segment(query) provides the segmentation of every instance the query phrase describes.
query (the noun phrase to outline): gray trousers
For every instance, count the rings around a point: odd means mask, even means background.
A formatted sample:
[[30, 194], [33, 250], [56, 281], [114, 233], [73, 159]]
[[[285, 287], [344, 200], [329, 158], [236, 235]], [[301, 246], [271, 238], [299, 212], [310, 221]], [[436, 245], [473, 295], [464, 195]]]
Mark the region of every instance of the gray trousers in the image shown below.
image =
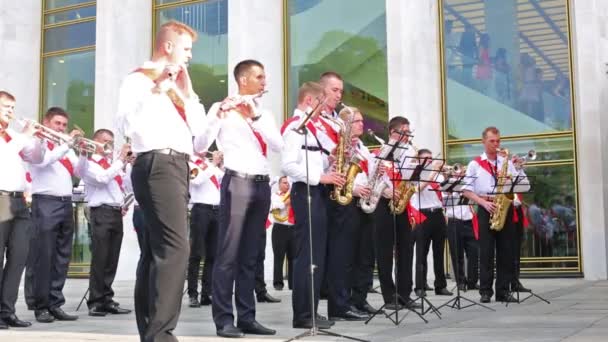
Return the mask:
[[15, 304], [17, 299], [20, 281], [25, 266], [29, 248], [30, 230], [31, 225], [30, 218], [30, 214], [23, 197], [11, 197], [7, 195], [0, 195], [0, 316], [5, 317], [15, 313]]
[[189, 255], [188, 226], [187, 217], [189, 169], [185, 155], [169, 155], [150, 152], [139, 155], [134, 164], [131, 176], [136, 199], [144, 213], [147, 225], [143, 233], [144, 241], [137, 269], [134, 300], [137, 323], [141, 342], [178, 341], [172, 332], [175, 328], [180, 314], [182, 293], [186, 275], [187, 260]]

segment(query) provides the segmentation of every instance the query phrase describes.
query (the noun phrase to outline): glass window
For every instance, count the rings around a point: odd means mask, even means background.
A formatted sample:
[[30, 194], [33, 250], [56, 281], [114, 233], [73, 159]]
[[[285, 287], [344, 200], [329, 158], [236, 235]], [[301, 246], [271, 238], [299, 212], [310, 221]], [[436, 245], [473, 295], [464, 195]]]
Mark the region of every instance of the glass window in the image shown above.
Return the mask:
[[69, 49], [87, 46], [95, 45], [96, 35], [96, 21], [89, 21], [70, 25], [46, 29], [44, 35], [44, 53]]
[[95, 51], [88, 51], [52, 57], [44, 58], [44, 70], [45, 74], [43, 87], [45, 91], [43, 95], [43, 111], [53, 106], [58, 106], [67, 110], [71, 117], [70, 123], [75, 124], [84, 129], [88, 136], [92, 135], [94, 128], [94, 114], [95, 60]]
[[227, 0], [217, 0], [165, 8], [156, 11], [156, 28], [170, 20], [176, 20], [188, 24], [198, 32], [198, 38], [193, 47], [193, 58], [189, 66], [189, 70], [194, 89], [207, 109], [215, 102], [222, 100], [228, 92], [228, 74], [227, 70], [228, 52]]
[[[388, 120], [388, 88], [387, 73], [386, 10], [385, 1], [354, 0], [346, 2], [339, 0], [289, 0], [289, 39], [288, 110], [290, 116], [296, 104], [297, 90], [302, 83], [308, 81], [318, 81], [320, 75], [326, 71], [335, 71], [344, 78], [344, 91], [343, 102], [361, 109], [366, 119], [366, 127], [374, 130], [379, 135], [385, 137], [385, 126]], [[373, 145], [378, 142], [369, 140]]]
[[83, 19], [96, 16], [96, 5], [86, 7], [45, 15], [45, 25], [56, 24], [68, 21]]
[[444, 17], [443, 34], [443, 57], [445, 64], [445, 93], [447, 101], [447, 135], [450, 140], [475, 138], [484, 127], [492, 125], [500, 127], [504, 135], [515, 135], [572, 130], [572, 124], [569, 58], [567, 0], [540, 1], [534, 0], [442, 0]]
[[45, 2], [45, 9], [48, 10], [69, 6], [78, 5], [84, 3], [93, 2], [95, 1], [89, 0], [44, 0]]

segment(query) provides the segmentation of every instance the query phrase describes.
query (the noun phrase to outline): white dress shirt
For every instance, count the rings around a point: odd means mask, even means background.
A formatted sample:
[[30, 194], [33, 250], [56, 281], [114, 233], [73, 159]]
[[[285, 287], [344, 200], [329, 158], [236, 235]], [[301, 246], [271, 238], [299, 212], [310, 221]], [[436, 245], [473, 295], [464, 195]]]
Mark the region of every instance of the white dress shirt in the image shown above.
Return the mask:
[[72, 175], [60, 160], [64, 159], [63, 163], [69, 163], [76, 176], [76, 166], [78, 162], [78, 158], [68, 144], [62, 144], [51, 149], [48, 142], [44, 144], [45, 152], [43, 161], [39, 164], [33, 164], [30, 168], [32, 179], [32, 194], [41, 194], [55, 196], [71, 196], [73, 187], [72, 179]]
[[[466, 221], [472, 220], [473, 216], [473, 212], [471, 206], [467, 205], [451, 205], [445, 207], [444, 210], [446, 214], [449, 218], [453, 218]], [[446, 193], [443, 194], [444, 198], [450, 198], [450, 201], [453, 201], [454, 204], [458, 203], [462, 195], [457, 192], [455, 192], [449, 195]]]
[[[306, 152], [308, 152], [308, 167], [309, 173], [308, 184], [315, 186], [319, 184], [320, 179], [324, 172], [324, 155], [320, 148], [311, 129], [306, 130], [305, 135], [297, 133], [291, 129], [284, 130], [285, 145], [281, 154], [281, 170], [286, 175], [294, 182], [302, 182], [307, 183], [306, 162]], [[293, 123], [296, 128], [304, 118], [303, 117]]]
[[[442, 193], [434, 190], [434, 184], [438, 184], [443, 181], [443, 176], [439, 175], [434, 179], [434, 183], [429, 182], [425, 187], [424, 183], [420, 186], [425, 188], [420, 188], [420, 192], [416, 191], [410, 200], [410, 204], [414, 207], [419, 210], [424, 209], [428, 209], [443, 208]], [[416, 187], [418, 184], [416, 181]]]
[[362, 160], [361, 165], [367, 165], [367, 173], [362, 166], [362, 170], [356, 177], [354, 183], [355, 187], [360, 186], [368, 186], [369, 178], [373, 171], [376, 167], [377, 160], [375, 157], [363, 143], [359, 138], [355, 149], [359, 156]]
[[27, 190], [26, 171], [24, 161], [31, 163], [40, 163], [44, 157], [44, 151], [40, 140], [26, 136], [9, 128], [5, 130], [9, 138], [8, 142], [4, 139], [0, 137], [0, 160], [2, 160], [2, 170], [0, 180], [0, 190], [12, 192], [23, 192]]
[[[323, 149], [323, 171], [328, 172], [330, 167], [329, 156], [336, 147], [337, 145], [331, 137], [330, 139], [330, 134], [334, 134], [335, 126], [327, 120], [318, 117], [317, 119], [309, 121], [314, 129], [316, 134], [313, 138], [319, 147]], [[283, 137], [288, 130], [292, 130], [298, 127], [302, 121], [302, 118], [306, 117], [306, 112], [296, 108], [291, 119], [285, 122], [283, 129], [282, 127]], [[307, 110], [313, 110], [311, 108]]]
[[[155, 87], [155, 83], [147, 76], [140, 72], [133, 72], [124, 79], [119, 90], [118, 111], [116, 117], [116, 131], [131, 139], [133, 153], [140, 153], [152, 150], [169, 148], [192, 156], [193, 152], [192, 138], [203, 133], [205, 129], [205, 110], [203, 105], [199, 103], [197, 98], [186, 100], [184, 104], [187, 123], [183, 120], [170, 99], [165, 93], [153, 93], [152, 89]], [[154, 69], [157, 64], [150, 62], [144, 62], [142, 69]]]
[[[468, 165], [466, 171], [466, 178], [471, 179], [471, 183], [463, 188], [463, 189], [471, 191], [481, 196], [494, 195], [496, 182], [495, 177], [493, 174], [485, 170], [476, 160], [472, 160]], [[497, 161], [489, 161], [486, 154], [483, 153], [480, 159], [482, 163], [487, 161], [492, 165], [496, 166], [499, 173], [502, 168], [504, 161], [505, 163], [505, 158], [501, 156], [497, 156]], [[525, 177], [525, 173], [522, 169], [517, 171], [511, 161], [508, 161], [508, 176], [514, 177], [515, 176], [520, 176]], [[529, 190], [530, 186], [528, 181], [526, 178], [526, 184], [520, 183], [521, 190], [525, 191]]]
[[[283, 198], [285, 194], [277, 192], [278, 193], [273, 193], [271, 196], [271, 202], [270, 211], [279, 209], [280, 216], [289, 216], [288, 210], [294, 210], [290, 207], [286, 206], [285, 202], [283, 202], [282, 198]], [[282, 225], [289, 226], [293, 226], [293, 222], [292, 224], [289, 220], [284, 221], [286, 222], [278, 222]]]
[[254, 121], [245, 117], [235, 110], [225, 111], [223, 119], [218, 116], [221, 103], [215, 103], [210, 109], [207, 116], [207, 122], [208, 126], [205, 134], [195, 137], [194, 145], [197, 151], [206, 151], [215, 140], [219, 149], [223, 151], [225, 168], [238, 172], [255, 175], [268, 175], [270, 171], [270, 165], [267, 156], [263, 154], [262, 145], [253, 131], [258, 132], [266, 146], [266, 155], [270, 150], [279, 153], [283, 146], [283, 141], [271, 113], [258, 108], [254, 111], [259, 114], [259, 118]]
[[195, 178], [190, 180], [190, 204], [200, 203], [212, 205], [220, 205], [220, 187], [224, 171], [211, 163], [205, 162], [199, 166], [202, 170]]
[[120, 159], [112, 162], [109, 168], [104, 169], [99, 163], [103, 157], [96, 154], [91, 157], [92, 161], [83, 156], [80, 157], [77, 167], [82, 178], [85, 184], [85, 199], [88, 207], [97, 207], [103, 204], [118, 207], [122, 205], [124, 200], [124, 193], [115, 177], [119, 176], [124, 180], [124, 175], [122, 171], [124, 164]]

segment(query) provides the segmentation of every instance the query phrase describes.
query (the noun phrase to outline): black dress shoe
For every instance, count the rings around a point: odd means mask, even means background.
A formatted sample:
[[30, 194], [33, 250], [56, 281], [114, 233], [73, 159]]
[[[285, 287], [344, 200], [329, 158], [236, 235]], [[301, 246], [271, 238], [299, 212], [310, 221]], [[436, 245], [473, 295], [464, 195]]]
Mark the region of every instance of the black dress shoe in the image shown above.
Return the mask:
[[41, 323], [51, 323], [55, 321], [55, 319], [47, 309], [43, 309], [45, 310], [36, 310], [35, 313], [36, 321], [40, 322]]
[[482, 294], [480, 300], [481, 303], [490, 303], [491, 301], [491, 295], [487, 294]]
[[8, 324], [7, 324], [2, 320], [0, 320], [0, 330], [7, 329], [9, 328]]
[[108, 313], [113, 314], [127, 314], [131, 313], [131, 310], [122, 308], [117, 305], [113, 305], [111, 304], [103, 307], [102, 310]]
[[363, 313], [372, 314], [374, 314], [378, 312], [378, 310], [373, 307], [366, 301], [364, 301], [363, 304], [357, 305], [355, 307], [357, 310]]
[[199, 308], [201, 305], [196, 297], [189, 297], [189, 307], [194, 308]]
[[276, 330], [270, 329], [265, 327], [258, 322], [254, 320], [255, 321], [245, 323], [239, 322], [237, 325], [238, 328], [242, 330], [242, 332], [246, 334], [263, 335], [274, 335], [276, 334]]
[[267, 293], [265, 293], [263, 294], [258, 296], [257, 299], [258, 303], [280, 303], [282, 299], [278, 299], [271, 296]]
[[431, 291], [434, 289], [432, 288], [427, 284], [429, 283], [425, 284], [424, 290], [427, 291]]
[[519, 301], [511, 295], [504, 295], [502, 296], [496, 296], [496, 301], [510, 303], [516, 303]]
[[475, 284], [468, 284], [467, 286], [468, 290], [478, 290], [480, 289], [479, 285]]
[[384, 307], [386, 310], [393, 311], [400, 310], [404, 308], [404, 306], [400, 304], [390, 303], [388, 303], [384, 305]]
[[284, 284], [274, 284], [274, 289], [278, 291], [282, 291], [284, 287]]
[[207, 295], [201, 295], [200, 304], [200, 305], [204, 306], [208, 306], [212, 304], [212, 302], [211, 298]]
[[412, 310], [417, 309], [421, 309], [422, 307], [422, 305], [416, 301], [408, 297], [404, 299], [400, 298], [399, 301], [401, 305], [408, 309]]
[[[312, 327], [312, 320], [308, 319], [304, 320], [294, 320], [292, 323], [292, 327], [296, 329], [311, 329]], [[330, 329], [334, 322], [330, 320], [316, 320], [316, 325], [318, 329]]]
[[216, 330], [216, 332], [217, 336], [229, 338], [240, 338], [245, 336], [245, 335], [242, 330], [238, 328], [231, 324], [230, 324]]
[[71, 315], [67, 314], [64, 310], [59, 307], [55, 308], [52, 308], [48, 310], [54, 316], [56, 320], [63, 321], [74, 321], [78, 319], [78, 315]]
[[316, 320], [317, 322], [321, 321], [325, 322], [330, 326], [336, 325], [335, 324], [335, 322], [330, 320], [326, 317], [319, 314], [316, 315]]
[[19, 327], [23, 328], [31, 326], [31, 322], [23, 321], [18, 318], [15, 314], [10, 314], [12, 315], [2, 318], [2, 319], [8, 326], [13, 327]]
[[89, 316], [98, 317], [102, 317], [106, 316], [108, 312], [101, 308], [97, 306], [92, 306], [89, 310], [88, 314]]
[[416, 289], [415, 291], [415, 295], [418, 297], [426, 297], [426, 290], [420, 289]]
[[435, 292], [436, 295], [448, 296], [452, 296], [454, 294], [445, 288], [440, 288], [442, 289], [436, 289]]
[[356, 311], [349, 310], [345, 312], [334, 316], [330, 316], [329, 319], [335, 321], [363, 321], [368, 319], [369, 315]]
[[465, 284], [461, 283], [457, 285], [459, 291], [466, 292], [467, 290], [467, 286]]

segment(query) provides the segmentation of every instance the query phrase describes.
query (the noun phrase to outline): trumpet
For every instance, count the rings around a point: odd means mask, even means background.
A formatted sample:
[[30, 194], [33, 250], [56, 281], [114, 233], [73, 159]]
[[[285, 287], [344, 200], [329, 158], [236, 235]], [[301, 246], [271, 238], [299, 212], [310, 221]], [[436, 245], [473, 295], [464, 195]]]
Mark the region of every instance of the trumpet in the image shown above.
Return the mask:
[[13, 117], [8, 117], [13, 120], [14, 120], [24, 127], [29, 125], [39, 132], [35, 133], [38, 138], [43, 139], [58, 145], [65, 143], [72, 145], [75, 139], [70, 136], [64, 133], [58, 132], [35, 121], [30, 119], [20, 119]]
[[444, 165], [441, 170], [441, 172], [446, 173], [450, 176], [454, 175], [455, 174], [462, 174], [466, 171], [466, 167], [459, 163], [456, 163], [452, 165]]
[[522, 156], [516, 155], [513, 163], [516, 168], [518, 169], [524, 166], [528, 161], [532, 161], [536, 160], [537, 156], [536, 150], [532, 149], [528, 151], [526, 155]]
[[107, 156], [112, 154], [114, 150], [114, 147], [112, 143], [103, 144], [99, 142], [79, 136], [78, 136], [73, 139], [72, 146], [80, 152], [88, 154], [93, 154], [97, 153], [98, 148], [102, 148], [102, 154]]
[[367, 132], [368, 135], [372, 137], [379, 143], [382, 145], [386, 144], [385, 140], [384, 140], [375, 134], [375, 133], [372, 129], [368, 129]]

